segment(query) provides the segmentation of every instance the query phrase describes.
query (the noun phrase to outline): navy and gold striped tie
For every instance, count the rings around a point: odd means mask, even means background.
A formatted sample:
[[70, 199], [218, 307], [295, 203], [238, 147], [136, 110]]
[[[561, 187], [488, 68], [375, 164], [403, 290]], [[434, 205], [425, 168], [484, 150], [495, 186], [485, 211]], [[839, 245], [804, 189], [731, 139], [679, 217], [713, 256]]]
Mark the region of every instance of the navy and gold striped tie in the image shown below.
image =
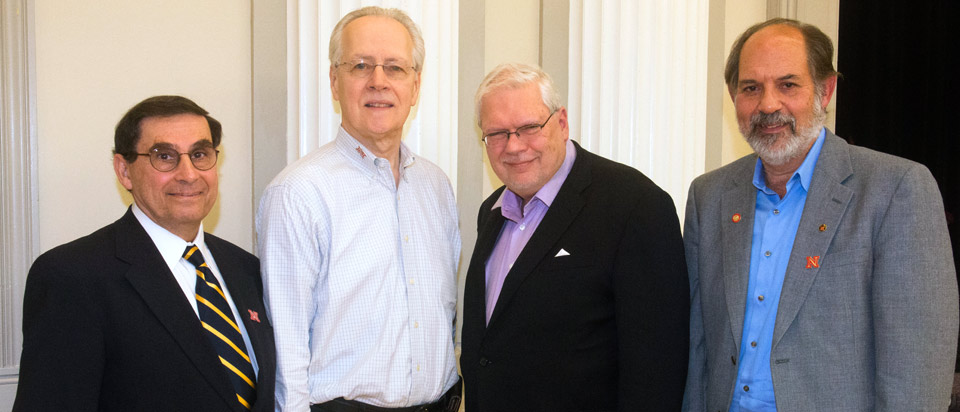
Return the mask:
[[243, 406], [249, 410], [255, 401], [256, 393], [255, 375], [241, 333], [218, 281], [204, 260], [196, 245], [188, 245], [182, 257], [195, 266], [197, 275], [196, 298], [200, 321], [217, 353], [232, 383], [238, 399]]

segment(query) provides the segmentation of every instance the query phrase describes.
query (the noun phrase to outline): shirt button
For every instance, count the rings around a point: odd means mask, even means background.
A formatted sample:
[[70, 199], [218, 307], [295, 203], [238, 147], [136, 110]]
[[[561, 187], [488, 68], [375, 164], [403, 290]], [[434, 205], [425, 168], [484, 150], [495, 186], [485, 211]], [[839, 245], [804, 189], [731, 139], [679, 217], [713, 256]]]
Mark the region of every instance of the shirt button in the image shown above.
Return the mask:
[[779, 215], [780, 211], [778, 209], [774, 209], [773, 212], [774, 215]]
[[749, 391], [749, 386], [745, 385], [743, 388], [744, 391], [747, 392]]
[[764, 296], [763, 295], [759, 295], [757, 299], [760, 301], [763, 301], [764, 300]]
[[755, 341], [754, 341], [750, 343], [751, 347], [755, 347], [757, 346], [757, 342]]
[[525, 224], [521, 224], [520, 226], [519, 224], [519, 230], [523, 231], [525, 228]]
[[406, 236], [404, 236], [404, 241], [407, 242], [409, 242], [409, 236], [404, 235]]
[[415, 280], [412, 278], [409, 279], [409, 284], [412, 285], [416, 284], [415, 283]]
[[414, 328], [418, 328], [419, 326], [418, 322], [415, 322], [414, 324]]
[[416, 370], [419, 372], [421, 369], [421, 368], [419, 364], [416, 366]]
[[767, 250], [764, 254], [767, 258], [768, 257], [772, 255], [771, 251]]

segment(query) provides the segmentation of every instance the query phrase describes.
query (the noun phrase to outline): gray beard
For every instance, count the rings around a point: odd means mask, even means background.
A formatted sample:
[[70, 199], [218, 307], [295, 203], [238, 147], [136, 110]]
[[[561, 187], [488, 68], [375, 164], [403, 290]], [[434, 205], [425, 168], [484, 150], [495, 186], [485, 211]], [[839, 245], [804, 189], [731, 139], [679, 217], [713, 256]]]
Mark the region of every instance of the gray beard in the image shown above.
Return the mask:
[[[759, 156], [766, 165], [777, 166], [783, 165], [796, 158], [804, 155], [806, 150], [819, 135], [826, 118], [826, 110], [821, 106], [822, 99], [818, 94], [813, 101], [813, 116], [809, 125], [798, 127], [795, 117], [783, 113], [779, 111], [767, 114], [763, 113], [758, 113], [750, 117], [749, 124], [740, 124], [740, 130], [751, 147]], [[781, 135], [768, 135], [760, 132], [760, 125], [785, 124], [789, 124], [789, 132]]]

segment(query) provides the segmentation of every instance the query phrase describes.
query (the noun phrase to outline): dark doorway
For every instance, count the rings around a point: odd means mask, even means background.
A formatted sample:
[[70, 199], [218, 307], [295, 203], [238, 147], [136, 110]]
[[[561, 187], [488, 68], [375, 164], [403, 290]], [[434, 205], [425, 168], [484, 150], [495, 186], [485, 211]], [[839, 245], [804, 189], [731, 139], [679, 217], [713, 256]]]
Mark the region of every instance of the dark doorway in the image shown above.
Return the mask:
[[955, 262], [960, 262], [960, 234], [957, 229], [960, 216], [960, 147], [957, 142], [960, 128], [960, 71], [955, 61], [960, 53], [960, 21], [957, 14], [960, 4], [957, 0], [873, 1], [840, 0], [838, 69], [842, 74], [837, 99], [837, 134], [852, 143], [914, 160], [927, 166], [937, 180], [943, 197], [953, 248]]

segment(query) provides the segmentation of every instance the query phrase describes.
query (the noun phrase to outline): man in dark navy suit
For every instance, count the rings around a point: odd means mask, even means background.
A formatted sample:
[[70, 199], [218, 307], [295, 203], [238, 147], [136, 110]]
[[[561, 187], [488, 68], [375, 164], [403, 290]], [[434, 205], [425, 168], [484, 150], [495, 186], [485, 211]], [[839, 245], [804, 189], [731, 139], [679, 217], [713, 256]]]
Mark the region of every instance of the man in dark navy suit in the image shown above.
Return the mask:
[[134, 203], [119, 220], [91, 234], [42, 254], [34, 263], [28, 275], [24, 300], [23, 343], [19, 384], [13, 411], [272, 411], [274, 406], [275, 352], [272, 327], [264, 313], [258, 258], [230, 243], [203, 231], [202, 219], [209, 213], [218, 196], [217, 154], [221, 136], [221, 125], [196, 103], [180, 96], [155, 96], [136, 105], [117, 123], [113, 163], [118, 180], [133, 195]]

